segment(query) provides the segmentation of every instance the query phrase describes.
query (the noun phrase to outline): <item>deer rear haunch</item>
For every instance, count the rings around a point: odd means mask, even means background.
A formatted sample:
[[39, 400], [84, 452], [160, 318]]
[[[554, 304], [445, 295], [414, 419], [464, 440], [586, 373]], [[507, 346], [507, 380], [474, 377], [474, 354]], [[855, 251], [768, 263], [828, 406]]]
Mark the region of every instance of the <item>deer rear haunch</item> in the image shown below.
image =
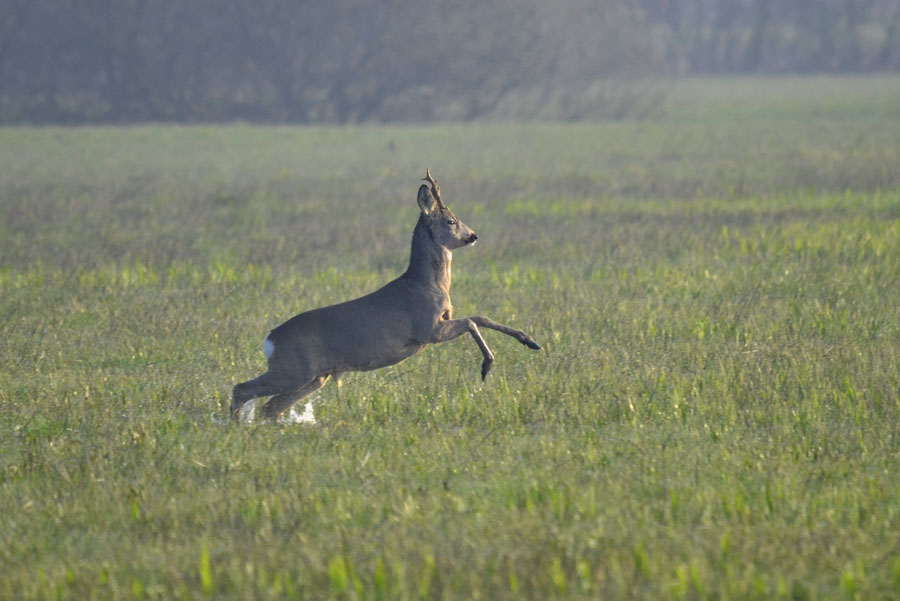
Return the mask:
[[450, 296], [452, 251], [474, 244], [479, 237], [444, 205], [437, 182], [427, 170], [426, 179], [430, 185], [421, 185], [416, 198], [421, 214], [413, 232], [409, 266], [403, 274], [376, 291], [354, 300], [301, 313], [272, 330], [264, 341], [263, 349], [268, 363], [268, 371], [256, 378], [236, 385], [233, 389], [230, 410], [232, 418], [237, 418], [244, 404], [254, 398], [272, 397], [262, 408], [263, 415], [273, 421], [296, 402], [322, 387], [330, 376], [336, 380], [345, 371], [367, 371], [399, 363], [429, 345], [448, 341], [469, 333], [483, 354], [481, 369], [482, 380], [487, 376], [494, 358], [481, 333], [481, 329], [492, 329], [512, 337], [531, 349], [540, 350], [540, 346], [526, 333], [481, 316], [454, 319]]

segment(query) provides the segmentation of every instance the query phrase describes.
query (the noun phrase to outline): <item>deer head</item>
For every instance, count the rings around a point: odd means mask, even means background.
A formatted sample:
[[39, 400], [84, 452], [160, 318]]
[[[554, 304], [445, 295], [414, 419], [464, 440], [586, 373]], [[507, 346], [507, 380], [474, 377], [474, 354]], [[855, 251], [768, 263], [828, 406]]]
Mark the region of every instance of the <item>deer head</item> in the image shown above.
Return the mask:
[[427, 169], [425, 181], [429, 182], [430, 186], [423, 184], [418, 191], [417, 200], [424, 221], [434, 241], [442, 247], [448, 250], [453, 250], [475, 243], [478, 237], [470, 228], [461, 222], [443, 202], [437, 182]]

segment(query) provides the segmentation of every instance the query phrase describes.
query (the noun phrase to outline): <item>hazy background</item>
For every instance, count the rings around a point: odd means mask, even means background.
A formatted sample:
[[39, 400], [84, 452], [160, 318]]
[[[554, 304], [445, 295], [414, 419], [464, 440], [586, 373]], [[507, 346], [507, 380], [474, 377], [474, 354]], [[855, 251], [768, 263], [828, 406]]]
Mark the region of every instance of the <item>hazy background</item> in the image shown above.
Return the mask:
[[285, 0], [0, 0], [0, 123], [263, 122], [320, 123], [453, 121], [479, 119], [567, 119], [640, 117], [654, 112], [674, 77], [713, 74], [805, 74], [883, 72], [900, 70], [900, 4], [895, 0], [466, 0], [451, 2], [396, 0], [339, 0], [324, 2]]

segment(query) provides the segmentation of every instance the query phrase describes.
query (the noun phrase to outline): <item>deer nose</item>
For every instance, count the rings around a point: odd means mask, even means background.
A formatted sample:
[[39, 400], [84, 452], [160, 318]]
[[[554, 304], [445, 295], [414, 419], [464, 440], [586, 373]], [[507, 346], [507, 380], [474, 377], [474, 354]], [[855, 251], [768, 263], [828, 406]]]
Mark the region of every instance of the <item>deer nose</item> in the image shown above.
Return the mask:
[[465, 240], [466, 244], [473, 244], [477, 241], [478, 237], [477, 234], [473, 233], [472, 234], [468, 239]]

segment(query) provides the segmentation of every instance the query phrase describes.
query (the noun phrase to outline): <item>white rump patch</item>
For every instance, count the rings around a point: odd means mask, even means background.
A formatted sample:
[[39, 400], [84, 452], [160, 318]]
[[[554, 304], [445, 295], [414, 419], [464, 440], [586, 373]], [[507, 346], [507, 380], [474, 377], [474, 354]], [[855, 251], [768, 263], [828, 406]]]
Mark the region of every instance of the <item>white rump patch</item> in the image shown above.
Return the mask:
[[264, 341], [263, 347], [263, 351], [267, 360], [271, 359], [274, 351], [275, 347], [268, 337]]

